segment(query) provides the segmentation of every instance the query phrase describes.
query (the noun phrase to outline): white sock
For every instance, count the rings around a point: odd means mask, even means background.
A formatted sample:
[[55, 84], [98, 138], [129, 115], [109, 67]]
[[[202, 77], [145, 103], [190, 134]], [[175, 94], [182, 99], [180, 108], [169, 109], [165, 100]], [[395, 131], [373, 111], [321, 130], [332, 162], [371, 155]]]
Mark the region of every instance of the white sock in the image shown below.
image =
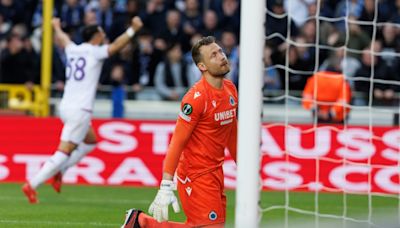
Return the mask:
[[61, 168], [61, 172], [64, 174], [68, 168], [73, 166], [79, 162], [84, 156], [90, 152], [95, 148], [96, 144], [90, 144], [80, 143], [77, 148], [73, 151], [69, 157], [69, 159], [65, 162]]
[[58, 151], [56, 151], [50, 158], [50, 159], [46, 161], [34, 178], [32, 178], [29, 182], [32, 188], [35, 189], [41, 184], [51, 177], [55, 175], [60, 169], [64, 163], [68, 160], [68, 155], [62, 152]]

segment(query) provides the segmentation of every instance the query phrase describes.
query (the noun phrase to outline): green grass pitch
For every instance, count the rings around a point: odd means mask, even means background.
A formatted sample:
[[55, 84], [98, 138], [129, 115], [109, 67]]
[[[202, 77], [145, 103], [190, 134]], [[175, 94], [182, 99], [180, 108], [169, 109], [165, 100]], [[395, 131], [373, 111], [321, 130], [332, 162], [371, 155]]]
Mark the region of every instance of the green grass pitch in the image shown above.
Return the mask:
[[[123, 223], [125, 210], [133, 207], [147, 210], [156, 193], [157, 188], [129, 187], [114, 187], [79, 185], [63, 185], [62, 194], [56, 194], [48, 184], [39, 188], [39, 194], [40, 204], [30, 206], [20, 190], [21, 184], [10, 184], [0, 183], [0, 227], [118, 227]], [[347, 217], [359, 220], [367, 220], [369, 215], [373, 223], [398, 224], [398, 198], [372, 196], [372, 213], [368, 213], [369, 209], [368, 197], [364, 195], [347, 195]], [[320, 193], [318, 208], [320, 213], [339, 216], [343, 215], [343, 194], [332, 194]], [[315, 211], [315, 194], [296, 192], [289, 195], [291, 207], [309, 211]], [[279, 209], [262, 213], [261, 227], [284, 227], [285, 210]], [[288, 211], [288, 227], [315, 227], [315, 216]], [[261, 204], [262, 208], [285, 205], [285, 192], [261, 192]], [[228, 190], [227, 219], [226, 227], [233, 227], [234, 215], [234, 191]], [[321, 227], [342, 227], [343, 219], [336, 219], [320, 217], [318, 221]], [[174, 214], [171, 208], [170, 213], [170, 219], [176, 221], [185, 221], [184, 213]], [[348, 221], [347, 227], [366, 227], [365, 224]]]

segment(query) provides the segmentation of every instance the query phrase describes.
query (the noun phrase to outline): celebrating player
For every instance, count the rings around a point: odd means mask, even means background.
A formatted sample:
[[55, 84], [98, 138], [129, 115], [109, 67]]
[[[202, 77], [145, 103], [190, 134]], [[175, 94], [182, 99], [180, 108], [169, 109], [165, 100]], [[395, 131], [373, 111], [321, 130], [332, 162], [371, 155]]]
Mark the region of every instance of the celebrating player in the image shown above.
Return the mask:
[[102, 28], [97, 25], [91, 25], [84, 28], [82, 34], [84, 41], [81, 45], [77, 45], [71, 41], [67, 34], [61, 28], [59, 18], [53, 18], [52, 23], [55, 33], [55, 37], [59, 43], [65, 50], [67, 60], [66, 75], [66, 84], [63, 96], [60, 105], [60, 116], [64, 124], [61, 136], [61, 141], [56, 152], [45, 163], [37, 174], [23, 185], [22, 190], [27, 197], [30, 203], [38, 203], [37, 195], [35, 190], [38, 186], [51, 177], [53, 177], [52, 187], [60, 193], [62, 173], [68, 168], [75, 164], [89, 152], [94, 149], [96, 142], [96, 137], [91, 125], [91, 118], [97, 85], [104, 60], [108, 57], [116, 53], [129, 43], [130, 40], [143, 24], [139, 17], [132, 18], [130, 27], [113, 42], [108, 45], [103, 45], [105, 34]]
[[[215, 43], [215, 37], [205, 37], [198, 41], [192, 48], [192, 58], [202, 73], [202, 78], [187, 93], [182, 100], [180, 113], [172, 139], [164, 162], [162, 182], [154, 201], [150, 206], [149, 211], [152, 217], [136, 209], [129, 209], [123, 226], [124, 227], [224, 227], [226, 212], [226, 197], [224, 193], [224, 177], [222, 167], [225, 155], [223, 149], [228, 148], [232, 157], [236, 162], [237, 116], [237, 92], [233, 83], [223, 77], [230, 71], [230, 66], [226, 56], [219, 45]], [[173, 177], [177, 169], [178, 191], [187, 220], [185, 223], [168, 222], [168, 205], [172, 204], [174, 211], [179, 212], [179, 204], [173, 192], [174, 188]]]

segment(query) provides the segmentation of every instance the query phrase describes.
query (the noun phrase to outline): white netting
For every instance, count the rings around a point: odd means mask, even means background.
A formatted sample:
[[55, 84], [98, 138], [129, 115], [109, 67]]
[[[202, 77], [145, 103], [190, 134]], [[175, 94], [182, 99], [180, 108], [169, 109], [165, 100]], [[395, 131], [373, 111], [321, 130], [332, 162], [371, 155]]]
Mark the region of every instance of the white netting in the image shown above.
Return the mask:
[[[391, 46], [388, 40], [394, 32], [395, 40], [400, 38], [400, 24], [384, 12], [392, 12], [393, 1], [370, 0], [360, 1], [345, 0], [336, 2], [335, 14], [323, 12], [325, 5], [335, 1], [291, 0], [283, 1], [267, 1], [266, 43], [271, 62], [267, 63], [266, 70], [270, 76], [278, 73], [276, 78], [270, 77], [264, 90], [264, 118], [267, 122], [263, 129], [262, 164], [261, 177], [264, 189], [278, 190], [260, 201], [261, 227], [268, 225], [275, 227], [400, 227], [400, 127], [398, 121], [400, 109], [399, 97], [400, 77], [400, 55], [398, 46]], [[339, 59], [342, 72], [351, 87], [352, 101], [348, 105], [344, 100], [340, 100], [342, 106], [351, 109], [349, 118], [344, 118], [342, 123], [331, 125], [321, 125], [317, 109], [314, 115], [302, 109], [302, 91], [297, 89], [307, 78], [322, 70], [331, 70], [331, 59]], [[319, 105], [333, 105], [337, 102], [319, 101], [315, 99], [318, 84], [315, 79], [312, 103], [315, 108]], [[301, 8], [290, 9], [295, 4], [306, 6], [311, 16], [303, 17], [293, 10], [301, 10]], [[278, 114], [273, 120], [269, 115], [276, 109]], [[299, 25], [303, 32], [296, 32], [293, 24]], [[363, 74], [368, 65], [372, 65], [368, 75]], [[305, 66], [312, 59], [312, 66]], [[280, 83], [275, 83], [277, 78], [281, 77]], [[371, 16], [365, 21], [365, 14]], [[277, 26], [271, 23], [281, 23], [286, 22]], [[279, 190], [285, 192], [280, 196]], [[345, 10], [340, 15], [340, 9]], [[369, 42], [363, 45], [364, 40]]]

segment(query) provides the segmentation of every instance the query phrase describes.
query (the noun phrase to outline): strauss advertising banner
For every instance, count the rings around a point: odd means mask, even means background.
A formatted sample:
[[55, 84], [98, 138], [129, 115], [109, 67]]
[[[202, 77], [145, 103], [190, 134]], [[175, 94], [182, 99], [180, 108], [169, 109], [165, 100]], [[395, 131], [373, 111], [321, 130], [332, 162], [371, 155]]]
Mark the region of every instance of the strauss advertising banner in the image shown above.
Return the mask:
[[[289, 126], [269, 124], [265, 124], [262, 129], [261, 183], [264, 190], [313, 191], [348, 192], [363, 193], [372, 192], [390, 194], [400, 194], [400, 129], [388, 127], [349, 126], [345, 127], [333, 126], [322, 126], [317, 128], [310, 125], [293, 125]], [[64, 176], [64, 182], [75, 184], [158, 186], [161, 177], [162, 165], [175, 124], [173, 121], [139, 121], [111, 119], [96, 119], [91, 122], [97, 134], [98, 143], [96, 149], [87, 156], [76, 166], [70, 168]], [[62, 126], [61, 120], [55, 118], [0, 117], [0, 182], [22, 182], [36, 173], [40, 167], [55, 150], [58, 144]], [[224, 167], [226, 188], [235, 188], [236, 165], [228, 155]]]

